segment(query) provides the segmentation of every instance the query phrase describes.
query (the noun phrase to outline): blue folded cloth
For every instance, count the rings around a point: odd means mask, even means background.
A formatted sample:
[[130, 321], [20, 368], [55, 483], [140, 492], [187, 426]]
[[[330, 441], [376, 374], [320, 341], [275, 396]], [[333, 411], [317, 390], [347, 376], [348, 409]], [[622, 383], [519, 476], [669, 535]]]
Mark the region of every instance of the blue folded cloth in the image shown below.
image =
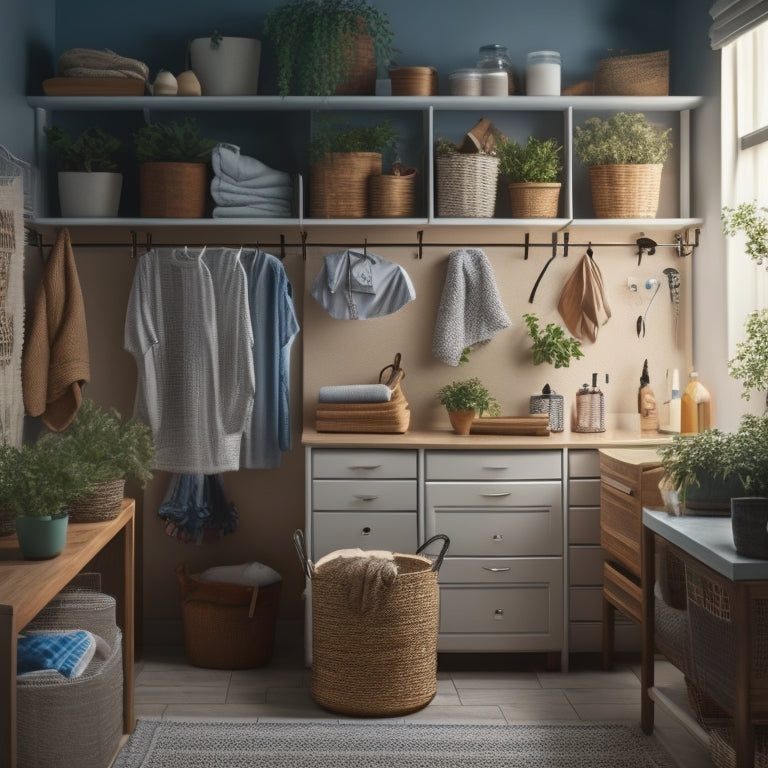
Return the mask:
[[354, 384], [352, 385], [328, 385], [320, 387], [318, 401], [322, 403], [376, 403], [391, 401], [392, 391], [386, 384]]
[[63, 630], [32, 633], [20, 636], [17, 641], [17, 675], [46, 670], [54, 670], [69, 678], [79, 677], [85, 670], [95, 654], [97, 642], [95, 635], [85, 630]]

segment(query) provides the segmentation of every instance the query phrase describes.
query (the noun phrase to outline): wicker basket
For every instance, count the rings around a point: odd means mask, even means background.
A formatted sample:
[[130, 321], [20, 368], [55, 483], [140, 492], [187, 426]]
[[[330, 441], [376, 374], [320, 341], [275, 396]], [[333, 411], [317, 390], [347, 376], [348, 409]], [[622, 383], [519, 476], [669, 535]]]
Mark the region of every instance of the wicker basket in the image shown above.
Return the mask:
[[188, 662], [194, 666], [218, 669], [244, 669], [260, 667], [268, 663], [272, 656], [282, 581], [264, 587], [201, 581], [197, 576], [188, 574], [184, 565], [176, 568], [181, 597], [185, 652]]
[[119, 514], [124, 496], [125, 480], [121, 478], [98, 484], [91, 494], [69, 505], [69, 523], [82, 523], [101, 522], [114, 519]]
[[512, 217], [521, 219], [534, 218], [556, 218], [558, 213], [561, 183], [509, 183], [508, 190]]
[[[732, 727], [716, 728], [709, 731], [710, 741], [710, 756], [713, 764], [718, 768], [736, 768], [735, 744], [734, 731]], [[768, 727], [761, 725], [754, 727], [754, 768], [768, 768]]]
[[601, 95], [669, 96], [669, 50], [644, 54], [612, 57], [599, 61], [594, 75], [594, 94]]
[[346, 80], [338, 84], [334, 90], [334, 95], [371, 95], [375, 94], [376, 74], [376, 60], [373, 39], [369, 34], [356, 33], [352, 41], [343, 43], [343, 47], [346, 51], [348, 45], [352, 46], [352, 59], [348, 76]]
[[495, 209], [498, 178], [499, 158], [487, 155], [450, 152], [436, 156], [437, 215], [441, 217], [492, 217]]
[[391, 81], [392, 96], [429, 96], [438, 94], [438, 73], [435, 68], [423, 66], [396, 67], [389, 70], [389, 77]]
[[392, 217], [405, 218], [414, 216], [415, 196], [414, 192], [415, 184], [415, 174], [405, 176], [399, 175], [382, 174], [369, 177], [369, 189], [370, 217], [390, 218]]
[[203, 218], [206, 214], [208, 195], [208, 165], [204, 163], [160, 162], [146, 162], [139, 165], [140, 183], [140, 216], [151, 218]]
[[629, 164], [627, 165], [598, 165], [589, 167], [589, 176], [592, 200], [595, 218], [655, 218], [658, 210], [662, 170], [662, 164]]
[[397, 716], [417, 711], [429, 703], [437, 691], [437, 642], [439, 623], [439, 603], [438, 570], [448, 544], [447, 537], [437, 536], [444, 541], [443, 550], [436, 561], [417, 555], [394, 555], [399, 574], [362, 612], [350, 597], [350, 579], [342, 577], [345, 570], [326, 566], [313, 568], [305, 563], [305, 570], [311, 574], [312, 592], [312, 643], [313, 655], [310, 692], [315, 702], [332, 711], [355, 716]]
[[309, 177], [310, 213], [311, 218], [331, 218], [335, 219], [364, 218], [369, 215], [368, 194], [368, 183], [371, 176], [382, 175], [382, 153], [366, 152], [332, 153], [311, 165]]

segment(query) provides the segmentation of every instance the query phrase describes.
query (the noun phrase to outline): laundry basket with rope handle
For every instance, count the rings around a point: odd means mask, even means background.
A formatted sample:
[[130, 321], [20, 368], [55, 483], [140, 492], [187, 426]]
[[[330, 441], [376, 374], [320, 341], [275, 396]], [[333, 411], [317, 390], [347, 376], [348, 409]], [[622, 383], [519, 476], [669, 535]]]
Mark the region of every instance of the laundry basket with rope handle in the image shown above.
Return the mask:
[[[438, 571], [449, 545], [448, 537], [439, 533], [420, 546], [415, 555], [392, 553], [398, 571], [396, 577], [362, 609], [350, 595], [355, 589], [341, 569], [317, 567], [307, 558], [302, 531], [294, 532], [294, 541], [306, 575], [311, 581], [313, 655], [310, 691], [315, 702], [332, 711], [355, 716], [397, 716], [417, 711], [427, 705], [435, 695], [437, 687], [437, 641], [439, 625], [439, 602]], [[434, 561], [420, 554], [435, 541], [443, 541], [441, 550]]]

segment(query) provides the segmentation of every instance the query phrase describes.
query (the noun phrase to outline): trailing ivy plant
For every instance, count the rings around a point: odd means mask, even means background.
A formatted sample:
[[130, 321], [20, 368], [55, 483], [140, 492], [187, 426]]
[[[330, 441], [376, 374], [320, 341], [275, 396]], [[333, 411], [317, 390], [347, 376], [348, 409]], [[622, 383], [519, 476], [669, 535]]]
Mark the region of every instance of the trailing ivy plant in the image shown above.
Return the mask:
[[581, 342], [567, 335], [562, 327], [554, 323], [549, 323], [541, 330], [539, 323], [539, 319], [535, 314], [527, 313], [523, 315], [529, 334], [533, 340], [532, 352], [534, 365], [545, 363], [550, 363], [556, 368], [569, 367], [571, 359], [583, 358], [584, 354], [581, 348]]
[[755, 202], [750, 203], [743, 203], [734, 208], [726, 206], [722, 208], [721, 217], [724, 235], [735, 236], [741, 232], [746, 236], [746, 252], [759, 266], [765, 263], [768, 270], [768, 208], [759, 206]]
[[642, 113], [619, 112], [604, 120], [597, 117], [587, 119], [583, 125], [575, 128], [573, 142], [574, 152], [586, 166], [614, 164], [663, 164], [667, 159], [671, 146], [670, 129], [661, 129], [650, 123]]

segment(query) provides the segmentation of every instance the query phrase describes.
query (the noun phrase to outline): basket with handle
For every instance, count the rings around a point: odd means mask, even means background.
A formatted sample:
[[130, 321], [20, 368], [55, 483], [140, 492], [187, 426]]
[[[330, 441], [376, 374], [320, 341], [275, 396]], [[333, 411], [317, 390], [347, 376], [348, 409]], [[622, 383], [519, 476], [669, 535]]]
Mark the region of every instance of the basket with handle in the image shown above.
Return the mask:
[[[363, 606], [350, 599], [352, 569], [329, 567], [331, 561], [317, 567], [307, 558], [302, 531], [294, 532], [294, 541], [307, 578], [311, 581], [313, 654], [310, 693], [316, 702], [331, 711], [356, 716], [397, 716], [417, 711], [429, 703], [437, 691], [437, 640], [439, 624], [439, 591], [437, 576], [449, 544], [448, 536], [438, 534], [421, 545], [414, 555], [392, 553], [397, 570], [395, 578]], [[436, 541], [442, 541], [442, 548], [434, 560], [421, 554]]]

